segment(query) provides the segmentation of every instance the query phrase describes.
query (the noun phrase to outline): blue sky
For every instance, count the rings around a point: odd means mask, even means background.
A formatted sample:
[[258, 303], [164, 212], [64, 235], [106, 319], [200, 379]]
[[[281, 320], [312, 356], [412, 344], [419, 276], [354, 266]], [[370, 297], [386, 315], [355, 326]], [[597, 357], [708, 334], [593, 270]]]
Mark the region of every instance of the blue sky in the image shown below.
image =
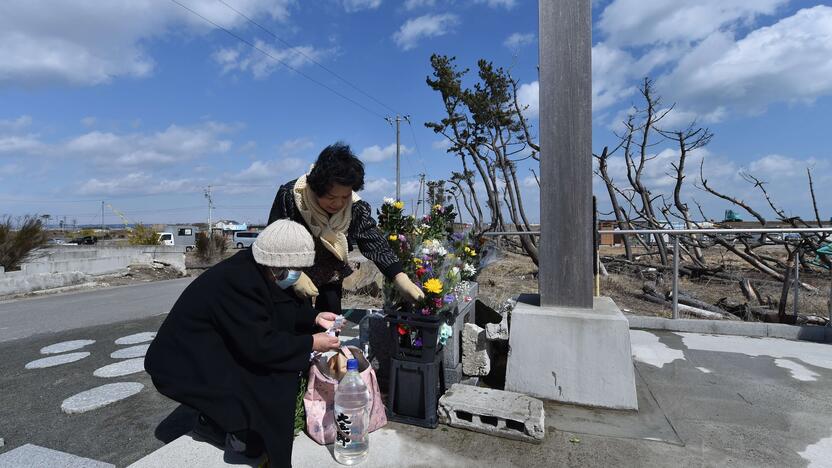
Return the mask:
[[[178, 0], [183, 4], [283, 60], [313, 80], [297, 74], [168, 0], [54, 1], [9, 0], [0, 5], [0, 215], [49, 214], [83, 223], [100, 223], [101, 199], [125, 213], [132, 222], [198, 222], [208, 217], [203, 188], [214, 185], [215, 219], [231, 218], [246, 222], [265, 222], [277, 186], [301, 174], [325, 145], [344, 140], [367, 162], [367, 188], [361, 195], [375, 205], [394, 192], [394, 130], [381, 118], [394, 112], [411, 115], [413, 126], [402, 125], [404, 201], [415, 199], [420, 171], [437, 180], [458, 169], [458, 161], [445, 153], [440, 139], [422, 123], [441, 118], [441, 100], [425, 83], [431, 52], [455, 56], [460, 66], [474, 68], [481, 57], [512, 70], [534, 126], [537, 106], [537, 2], [518, 0], [325, 0], [310, 2], [287, 0], [223, 0], [292, 45], [293, 50], [216, 0]], [[805, 170], [812, 166], [823, 217], [832, 216], [832, 159], [827, 141], [832, 89], [832, 8], [821, 2], [777, 0], [654, 0], [593, 1], [594, 150], [615, 142], [613, 131], [637, 97], [636, 86], [645, 75], [653, 78], [666, 103], [677, 103], [672, 118], [680, 125], [695, 117], [715, 133], [714, 141], [692, 159], [702, 158], [711, 183], [766, 210], [761, 197], [739, 177], [744, 170], [768, 181], [771, 192], [790, 214], [810, 215]], [[669, 145], [657, 145], [646, 179], [656, 193], [670, 189], [666, 173], [675, 154]], [[719, 217], [728, 206], [690, 186], [684, 195], [701, 202], [710, 216]], [[537, 190], [525, 165], [525, 196], [530, 211], [537, 212]], [[310, 61], [309, 57], [370, 94], [376, 102]], [[623, 167], [618, 157], [611, 166], [619, 178]], [[118, 218], [108, 210], [104, 222], [117, 224]], [[329, 86], [367, 109], [332, 93]]]

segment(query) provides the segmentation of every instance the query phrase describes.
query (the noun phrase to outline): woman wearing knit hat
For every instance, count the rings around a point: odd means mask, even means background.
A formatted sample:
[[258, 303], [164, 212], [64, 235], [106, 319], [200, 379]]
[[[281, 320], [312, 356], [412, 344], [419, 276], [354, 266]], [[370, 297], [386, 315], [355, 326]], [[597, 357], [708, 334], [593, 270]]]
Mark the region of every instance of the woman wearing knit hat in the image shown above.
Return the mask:
[[259, 456], [265, 448], [272, 466], [290, 466], [299, 372], [307, 370], [311, 353], [335, 350], [340, 347], [339, 339], [324, 332], [332, 326], [336, 316], [329, 312], [317, 312], [293, 293], [292, 286], [300, 275], [300, 269], [312, 266], [315, 257], [314, 242], [306, 228], [290, 220], [279, 220], [269, 225], [258, 237], [250, 249], [243, 250], [206, 271], [188, 286], [174, 305], [158, 332], [146, 355], [145, 367], [158, 391], [168, 397], [200, 412], [195, 432], [220, 445], [227, 443], [251, 456]]
[[278, 219], [290, 219], [304, 225], [315, 238], [315, 264], [304, 270], [293, 289], [300, 296], [315, 298], [316, 310], [341, 313], [342, 280], [352, 272], [347, 262], [349, 246], [356, 243], [362, 255], [375, 263], [381, 272], [394, 283], [403, 296], [413, 301], [421, 300], [425, 295], [402, 271], [402, 265], [372, 218], [370, 205], [355, 194], [364, 187], [364, 164], [353, 154], [348, 145], [337, 143], [323, 149], [310, 172], [281, 186], [276, 195], [269, 217], [270, 223]]

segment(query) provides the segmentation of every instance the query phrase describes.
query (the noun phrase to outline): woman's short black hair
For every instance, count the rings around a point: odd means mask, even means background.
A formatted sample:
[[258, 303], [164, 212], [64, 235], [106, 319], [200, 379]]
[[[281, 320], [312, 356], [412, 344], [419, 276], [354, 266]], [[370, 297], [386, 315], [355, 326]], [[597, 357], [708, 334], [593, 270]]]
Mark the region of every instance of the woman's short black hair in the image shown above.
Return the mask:
[[351, 187], [353, 191], [361, 191], [364, 186], [364, 166], [361, 160], [353, 154], [349, 146], [343, 142], [338, 142], [325, 148], [319, 155], [312, 170], [307, 177], [307, 182], [316, 195], [323, 196], [327, 194], [334, 184]]

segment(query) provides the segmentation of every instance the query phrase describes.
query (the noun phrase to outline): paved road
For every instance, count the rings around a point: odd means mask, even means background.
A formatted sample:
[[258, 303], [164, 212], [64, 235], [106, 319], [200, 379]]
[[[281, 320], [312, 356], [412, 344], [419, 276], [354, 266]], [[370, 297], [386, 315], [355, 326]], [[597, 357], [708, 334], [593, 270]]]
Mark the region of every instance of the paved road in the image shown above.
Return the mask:
[[15, 340], [35, 335], [132, 320], [158, 315], [167, 312], [184, 289], [195, 278], [190, 277], [173, 280], [161, 281], [96, 290], [0, 302], [0, 342]]

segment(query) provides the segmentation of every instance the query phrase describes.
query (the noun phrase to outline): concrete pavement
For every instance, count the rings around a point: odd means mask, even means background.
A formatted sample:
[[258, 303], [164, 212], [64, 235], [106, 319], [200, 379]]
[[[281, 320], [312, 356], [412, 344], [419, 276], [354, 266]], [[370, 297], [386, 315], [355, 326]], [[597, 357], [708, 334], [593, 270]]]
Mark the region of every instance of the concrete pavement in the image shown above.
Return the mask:
[[188, 277], [180, 279], [161, 281], [40, 297], [20, 299], [0, 302], [0, 342], [10, 341], [35, 335], [132, 320], [167, 313], [181, 293], [195, 277]]

